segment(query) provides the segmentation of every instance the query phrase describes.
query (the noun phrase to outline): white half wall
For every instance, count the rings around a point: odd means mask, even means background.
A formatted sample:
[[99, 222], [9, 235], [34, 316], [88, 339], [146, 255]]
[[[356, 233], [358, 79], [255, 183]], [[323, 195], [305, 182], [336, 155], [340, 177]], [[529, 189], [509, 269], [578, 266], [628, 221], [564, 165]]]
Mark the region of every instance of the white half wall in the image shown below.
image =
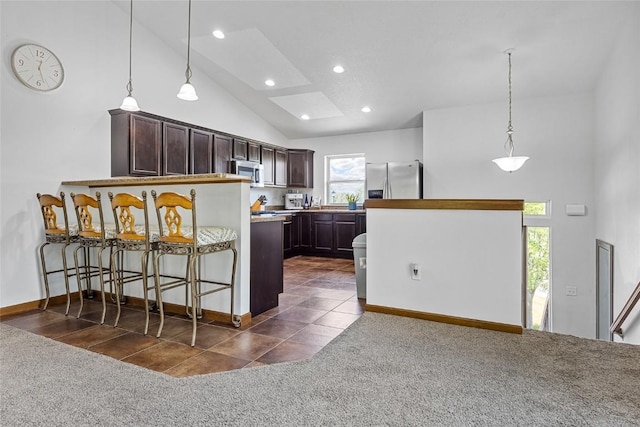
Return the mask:
[[325, 170], [324, 159], [328, 155], [364, 153], [367, 162], [377, 163], [381, 162], [422, 160], [422, 127], [397, 130], [363, 133], [325, 137], [298, 139], [290, 140], [290, 147], [314, 150], [314, 186], [313, 193], [314, 199], [322, 197], [323, 203], [327, 202], [324, 196]]
[[[551, 321], [553, 331], [584, 337], [595, 337], [595, 225], [593, 191], [594, 104], [592, 94], [577, 94], [568, 96], [522, 100], [515, 98], [513, 104], [513, 115], [515, 154], [532, 157], [520, 170], [510, 174], [500, 170], [491, 160], [502, 155], [508, 114], [506, 102], [426, 111], [423, 115], [424, 143], [424, 198], [480, 198], [523, 199], [527, 201], [551, 201], [551, 262], [552, 266], [551, 289], [552, 306]], [[584, 204], [587, 208], [587, 216], [566, 216], [565, 209], [566, 204]], [[576, 286], [577, 296], [566, 296], [566, 286]]]
[[[522, 211], [431, 210], [424, 209], [367, 209], [367, 248], [366, 297], [369, 304], [513, 325], [522, 325]], [[421, 280], [411, 279], [411, 266], [415, 263], [420, 264]]]
[[[0, 1], [2, 64], [0, 74], [1, 99], [0, 212], [0, 306], [4, 307], [44, 298], [44, 293], [36, 250], [44, 235], [35, 193], [58, 193], [61, 181], [106, 178], [110, 176], [110, 117], [107, 111], [119, 107], [125, 94], [128, 76], [129, 16], [110, 1], [21, 1]], [[287, 139], [222, 88], [206, 78], [204, 73], [197, 69], [193, 70], [193, 82], [201, 99], [192, 103], [179, 100], [175, 95], [184, 80], [185, 57], [167, 47], [134, 21], [133, 36], [133, 79], [134, 95], [144, 111], [267, 142], [287, 146]], [[39, 43], [52, 50], [62, 61], [66, 75], [63, 85], [53, 93], [38, 93], [23, 86], [13, 75], [10, 63], [11, 54], [15, 47], [28, 42]]]
[[[616, 317], [632, 293], [640, 278], [640, 45], [640, 4], [635, 4], [635, 25], [630, 25], [621, 32], [618, 42], [598, 83], [595, 93], [596, 121], [595, 201], [596, 205], [596, 237], [614, 245], [613, 319]], [[624, 342], [640, 344], [640, 305], [637, 305], [623, 325]]]

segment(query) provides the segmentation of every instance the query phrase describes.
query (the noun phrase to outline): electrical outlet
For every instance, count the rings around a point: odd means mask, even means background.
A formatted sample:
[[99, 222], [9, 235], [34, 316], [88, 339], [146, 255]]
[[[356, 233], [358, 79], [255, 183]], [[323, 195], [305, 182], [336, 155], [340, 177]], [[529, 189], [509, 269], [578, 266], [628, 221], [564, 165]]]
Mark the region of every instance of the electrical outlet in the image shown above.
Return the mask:
[[410, 266], [411, 272], [411, 278], [414, 280], [421, 280], [421, 269], [420, 265], [416, 263], [412, 263]]
[[576, 296], [577, 294], [577, 288], [574, 286], [566, 286], [566, 295], [569, 296]]

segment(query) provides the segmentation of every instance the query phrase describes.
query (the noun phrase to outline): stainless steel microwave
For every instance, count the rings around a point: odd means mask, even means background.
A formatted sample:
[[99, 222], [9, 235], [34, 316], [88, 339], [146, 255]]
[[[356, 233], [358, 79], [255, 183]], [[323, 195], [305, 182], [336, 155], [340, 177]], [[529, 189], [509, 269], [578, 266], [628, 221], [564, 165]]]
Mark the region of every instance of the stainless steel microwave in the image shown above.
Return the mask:
[[237, 175], [246, 176], [251, 178], [251, 187], [264, 187], [264, 182], [263, 165], [255, 162], [232, 160], [230, 163], [230, 172]]

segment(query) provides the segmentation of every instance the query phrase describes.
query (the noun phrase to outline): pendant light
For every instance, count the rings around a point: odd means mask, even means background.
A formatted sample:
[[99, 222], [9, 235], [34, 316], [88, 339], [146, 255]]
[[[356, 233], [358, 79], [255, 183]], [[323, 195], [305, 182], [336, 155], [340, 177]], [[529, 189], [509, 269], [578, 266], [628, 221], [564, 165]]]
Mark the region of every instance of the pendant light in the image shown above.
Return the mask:
[[136, 100], [132, 95], [132, 85], [131, 74], [132, 65], [131, 67], [132, 59], [132, 39], [133, 7], [133, 0], [130, 0], [130, 27], [129, 60], [129, 78], [127, 86], [128, 95], [124, 99], [120, 107], [120, 109], [128, 111], [139, 111], [140, 109]]
[[179, 98], [183, 100], [190, 101], [194, 101], [199, 99], [196, 93], [195, 88], [191, 85], [190, 80], [192, 73], [190, 67], [190, 37], [191, 29], [190, 31], [191, 21], [191, 0], [189, 0], [189, 8], [188, 31], [188, 37], [187, 60], [187, 65], [185, 73], [186, 81], [181, 87], [177, 96]]
[[504, 146], [507, 156], [499, 158], [493, 159], [493, 162], [497, 164], [503, 171], [511, 172], [516, 171], [522, 167], [525, 162], [530, 158], [526, 156], [513, 156], [514, 146], [512, 136], [514, 132], [512, 125], [512, 115], [511, 111], [512, 107], [512, 99], [511, 56], [513, 49], [507, 49], [504, 53], [508, 55], [509, 72], [508, 75], [509, 103], [509, 118], [507, 130], [507, 134], [508, 136]]

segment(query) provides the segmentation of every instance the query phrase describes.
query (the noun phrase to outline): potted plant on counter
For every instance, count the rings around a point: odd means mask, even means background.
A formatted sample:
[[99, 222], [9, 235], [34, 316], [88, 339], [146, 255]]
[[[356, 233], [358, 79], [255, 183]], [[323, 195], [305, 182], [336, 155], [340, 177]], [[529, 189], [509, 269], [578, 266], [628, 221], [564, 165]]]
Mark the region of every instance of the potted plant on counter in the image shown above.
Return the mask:
[[359, 199], [359, 194], [353, 193], [349, 193], [345, 195], [348, 203], [348, 209], [351, 210], [356, 210], [357, 208], [357, 202]]

